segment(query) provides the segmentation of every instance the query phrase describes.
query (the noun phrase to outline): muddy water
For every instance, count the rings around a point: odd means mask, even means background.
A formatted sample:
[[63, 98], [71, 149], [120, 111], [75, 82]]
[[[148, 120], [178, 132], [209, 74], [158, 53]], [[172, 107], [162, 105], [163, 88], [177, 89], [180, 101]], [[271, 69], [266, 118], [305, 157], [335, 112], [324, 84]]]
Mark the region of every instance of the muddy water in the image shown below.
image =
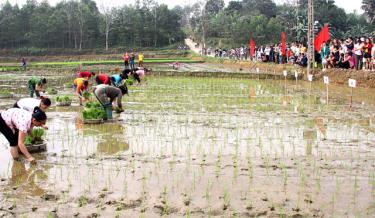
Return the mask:
[[[325, 87], [314, 82], [311, 97], [309, 93], [309, 84], [291, 81], [284, 86], [284, 81], [231, 79], [163, 77], [149, 77], [146, 85], [131, 87], [130, 94], [124, 98], [125, 113], [115, 117], [116, 122], [99, 125], [83, 125], [78, 116], [80, 108], [75, 101], [70, 108], [52, 107], [48, 113], [47, 152], [36, 155], [39, 163], [35, 166], [11, 160], [5, 138], [1, 136], [0, 157], [0, 214], [7, 216], [45, 217], [49, 215], [61, 217], [94, 217], [99, 215], [105, 217], [133, 217], [137, 216], [152, 217], [163, 215], [174, 217], [240, 216], [275, 217], [283, 216], [310, 217], [314, 216], [339, 217], [349, 216], [374, 217], [375, 158], [375, 131], [374, 96], [363, 89], [356, 89], [353, 108], [349, 110], [347, 97], [351, 90], [340, 87], [330, 87], [329, 104], [325, 100]], [[11, 105], [13, 100], [4, 101], [4, 106]], [[71, 93], [69, 89], [59, 90], [64, 93]]]

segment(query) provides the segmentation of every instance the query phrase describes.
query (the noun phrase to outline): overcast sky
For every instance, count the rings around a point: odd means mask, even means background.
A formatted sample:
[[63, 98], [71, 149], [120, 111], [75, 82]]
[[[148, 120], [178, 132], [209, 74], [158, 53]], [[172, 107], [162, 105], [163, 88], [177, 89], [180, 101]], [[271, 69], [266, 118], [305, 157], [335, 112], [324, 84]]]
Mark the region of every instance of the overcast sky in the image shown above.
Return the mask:
[[[362, 0], [335, 0], [336, 4], [340, 7], [344, 8], [348, 13], [356, 10], [360, 13], [364, 12], [360, 9], [362, 2]], [[93, 1], [97, 2], [98, 6], [102, 4], [115, 7], [124, 5], [125, 4], [132, 4], [136, 1], [134, 0], [95, 0]], [[159, 3], [163, 3], [168, 5], [169, 7], [173, 7], [177, 5], [181, 5], [192, 4], [200, 0], [157, 0]], [[27, 0], [9, 0], [8, 1], [13, 4], [17, 3], [20, 5], [24, 4]], [[47, 0], [49, 1], [51, 5], [55, 5], [56, 3], [62, 1], [60, 0]], [[281, 3], [287, 1], [285, 0], [276, 0], [276, 2]], [[2, 0], [0, 0], [0, 3], [5, 3], [7, 0]], [[230, 1], [231, 0], [225, 0], [226, 3]], [[38, 0], [36, 1], [40, 2], [43, 0]]]

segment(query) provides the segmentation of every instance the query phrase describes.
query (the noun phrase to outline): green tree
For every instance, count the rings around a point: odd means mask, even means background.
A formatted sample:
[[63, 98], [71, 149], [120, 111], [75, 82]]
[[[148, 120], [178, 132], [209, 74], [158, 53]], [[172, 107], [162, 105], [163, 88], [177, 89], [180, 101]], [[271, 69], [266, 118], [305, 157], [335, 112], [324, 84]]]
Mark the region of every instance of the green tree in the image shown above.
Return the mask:
[[365, 12], [366, 16], [368, 17], [370, 22], [373, 23], [375, 22], [375, 0], [362, 0], [362, 7], [361, 7]]

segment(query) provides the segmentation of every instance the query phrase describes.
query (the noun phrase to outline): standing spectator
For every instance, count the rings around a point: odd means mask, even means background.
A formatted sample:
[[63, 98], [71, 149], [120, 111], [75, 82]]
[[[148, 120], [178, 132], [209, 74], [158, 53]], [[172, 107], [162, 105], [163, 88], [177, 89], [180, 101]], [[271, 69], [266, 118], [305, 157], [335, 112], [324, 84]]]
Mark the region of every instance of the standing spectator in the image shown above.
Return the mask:
[[322, 61], [323, 69], [324, 72], [328, 67], [328, 61], [327, 61], [329, 54], [329, 47], [326, 42], [323, 42], [320, 53]]
[[126, 52], [123, 57], [125, 69], [126, 68], [130, 67], [129, 66], [129, 56], [128, 52]]
[[269, 61], [270, 51], [271, 53], [271, 48], [268, 46], [267, 46], [264, 51], [265, 55], [265, 62], [268, 62]]
[[352, 37], [349, 37], [345, 42], [346, 48], [347, 46], [347, 51], [349, 51], [353, 52], [354, 46], [353, 40]]
[[143, 67], [144, 66], [143, 62], [144, 64], [144, 56], [142, 52], [140, 52], [138, 56], [138, 65], [139, 67]]
[[241, 62], [243, 60], [245, 56], [243, 55], [245, 54], [243, 46], [240, 48], [240, 54]]
[[135, 67], [135, 55], [133, 51], [130, 56], [130, 69], [136, 68]]
[[279, 61], [279, 56], [281, 52], [279, 45], [276, 44], [274, 48], [274, 55], [273, 53], [274, 58], [274, 62], [277, 64], [281, 63]]
[[365, 41], [363, 50], [364, 50], [365, 65], [365, 69], [367, 70], [371, 70], [371, 64], [372, 66], [371, 59], [371, 53], [373, 45], [371, 39], [369, 38], [368, 37]]
[[244, 59], [247, 60], [248, 58], [248, 56], [249, 52], [247, 47], [245, 45], [244, 47]]
[[272, 46], [270, 46], [269, 61], [272, 62], [274, 61], [274, 47]]
[[356, 70], [362, 70], [363, 64], [363, 49], [364, 45], [361, 39], [358, 39], [356, 44], [354, 46], [354, 52], [356, 56], [355, 58], [356, 62]]
[[26, 71], [27, 67], [27, 63], [25, 58], [23, 57], [21, 60], [21, 65], [24, 71]]

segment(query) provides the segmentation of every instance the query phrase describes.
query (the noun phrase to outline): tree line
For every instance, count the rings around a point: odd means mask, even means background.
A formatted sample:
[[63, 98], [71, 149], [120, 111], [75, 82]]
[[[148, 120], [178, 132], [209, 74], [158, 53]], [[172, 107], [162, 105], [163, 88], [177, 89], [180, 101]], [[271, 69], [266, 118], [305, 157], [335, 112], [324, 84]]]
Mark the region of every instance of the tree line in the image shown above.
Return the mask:
[[[53, 7], [46, 1], [39, 3], [35, 0], [29, 0], [21, 7], [17, 5], [12, 5], [8, 2], [0, 6], [0, 49], [9, 49], [37, 48], [46, 49], [56, 48], [63, 49], [73, 49], [79, 51], [83, 49], [134, 48], [157, 48], [183, 42], [186, 35], [191, 35], [200, 41], [212, 46], [223, 47], [236, 47], [242, 45], [248, 45], [250, 36], [256, 40], [256, 44], [271, 44], [280, 42], [281, 31], [286, 31], [288, 41], [305, 41], [307, 29], [307, 0], [287, 0], [283, 5], [278, 5], [272, 0], [232, 0], [226, 7], [223, 0], [204, 0], [192, 5], [180, 6], [170, 9], [165, 4], [158, 4], [157, 0], [138, 0], [132, 5], [126, 5], [117, 8], [98, 5], [94, 0], [62, 0]], [[316, 28], [317, 32], [325, 23], [329, 23], [331, 35], [336, 38], [342, 38], [369, 35], [375, 30], [375, 0], [363, 0], [364, 14], [352, 13], [347, 14], [343, 9], [336, 6], [333, 0], [315, 0], [315, 12]]]
[[125, 5], [119, 8], [109, 7], [102, 5], [98, 5], [92, 0], [63, 0], [54, 6], [52, 6], [46, 1], [39, 3], [35, 0], [27, 0], [26, 4], [21, 7], [17, 5], [11, 5], [8, 1], [0, 7], [0, 48], [4, 49], [37, 48], [52, 48], [75, 49], [77, 50], [116, 47], [133, 48], [148, 47], [160, 47], [170, 45], [183, 40], [185, 36], [181, 26], [181, 8], [168, 9], [167, 5], [159, 4], [153, 0], [137, 0], [134, 5]]
[[[273, 0], [246, 0], [232, 1], [225, 7], [224, 0], [207, 0], [202, 4], [197, 4], [184, 8], [185, 16], [191, 16], [189, 24], [190, 34], [200, 41], [212, 46], [223, 47], [227, 46], [236, 47], [242, 45], [248, 45], [250, 36], [254, 38], [257, 44], [267, 44], [280, 43], [281, 39], [281, 32], [285, 31], [288, 41], [298, 41], [302, 42], [306, 41], [307, 33], [307, 8], [308, 0], [288, 1], [281, 5], [277, 5]], [[360, 36], [370, 36], [375, 29], [374, 22], [375, 0], [363, 0], [362, 8], [365, 12], [364, 14], [352, 13], [347, 14], [343, 9], [335, 5], [333, 0], [314, 0], [314, 7], [316, 26], [316, 31], [320, 30], [325, 23], [329, 23], [331, 35], [335, 38], [342, 38]]]

